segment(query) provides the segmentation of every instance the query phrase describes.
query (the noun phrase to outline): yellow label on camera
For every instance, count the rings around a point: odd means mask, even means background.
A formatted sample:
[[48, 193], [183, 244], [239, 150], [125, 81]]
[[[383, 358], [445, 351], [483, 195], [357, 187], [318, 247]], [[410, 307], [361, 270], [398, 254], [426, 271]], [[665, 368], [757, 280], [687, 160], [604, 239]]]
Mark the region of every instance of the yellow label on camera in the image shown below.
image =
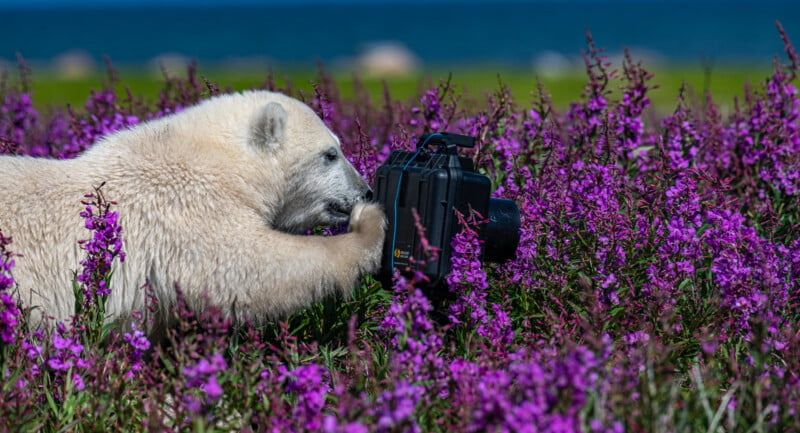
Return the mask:
[[394, 252], [394, 256], [395, 258], [399, 258], [401, 254], [401, 252], [399, 248], [396, 248]]

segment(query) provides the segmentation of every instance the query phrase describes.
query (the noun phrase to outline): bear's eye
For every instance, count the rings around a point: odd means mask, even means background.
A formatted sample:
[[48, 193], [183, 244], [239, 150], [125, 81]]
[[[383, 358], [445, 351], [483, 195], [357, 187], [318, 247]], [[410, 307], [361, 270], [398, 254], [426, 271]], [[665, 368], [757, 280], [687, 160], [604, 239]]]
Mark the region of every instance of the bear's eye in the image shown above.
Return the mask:
[[326, 161], [329, 162], [334, 162], [338, 157], [338, 152], [336, 148], [335, 147], [331, 147], [325, 152], [324, 156]]

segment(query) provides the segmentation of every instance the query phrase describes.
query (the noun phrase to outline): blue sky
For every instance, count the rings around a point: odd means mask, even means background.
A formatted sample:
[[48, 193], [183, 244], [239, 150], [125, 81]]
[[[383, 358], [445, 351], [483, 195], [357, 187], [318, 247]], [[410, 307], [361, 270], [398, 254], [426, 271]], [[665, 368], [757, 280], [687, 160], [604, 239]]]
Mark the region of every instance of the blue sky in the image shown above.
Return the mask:
[[[25, 8], [57, 7], [72, 6], [104, 6], [115, 7], [146, 6], [203, 6], [259, 5], [326, 4], [330, 5], [341, 4], [420, 4], [477, 3], [489, 4], [496, 3], [553, 3], [557, 4], [604, 3], [611, 3], [618, 4], [623, 2], [638, 3], [665, 3], [688, 2], [692, 0], [0, 0], [0, 7]], [[755, 4], [767, 2], [772, 4], [791, 3], [799, 0], [693, 0], [699, 2], [724, 5], [729, 4]]]
[[[0, 0], [0, 6], [81, 6], [92, 5], [115, 6], [126, 5], [130, 6], [141, 5], [201, 5], [205, 6], [212, 5], [221, 6], [235, 4], [257, 5], [262, 4], [266, 5], [275, 4], [330, 4], [353, 3], [449, 3], [461, 1], [477, 3], [491, 3], [493, 0]], [[510, 0], [517, 2], [534, 2], [543, 0]], [[568, 3], [571, 0], [555, 0]]]
[[[392, 3], [396, 4], [409, 3], [452, 3], [459, 2], [482, 3], [494, 3], [494, 0], [0, 0], [0, 6], [101, 6], [109, 6], [162, 5], [184, 5], [221, 6], [235, 4], [244, 4], [253, 5], [262, 4], [266, 5], [273, 4], [321, 4], [362, 3]], [[599, 3], [608, 2], [608, 0], [502, 0], [503, 2], [532, 3], [540, 2], [563, 3], [576, 3], [587, 2]], [[673, 2], [682, 0], [627, 0], [633, 2]], [[741, 3], [757, 3], [759, 0], [737, 0]], [[769, 0], [773, 2], [791, 2], [797, 0]], [[725, 0], [715, 0], [724, 4]]]

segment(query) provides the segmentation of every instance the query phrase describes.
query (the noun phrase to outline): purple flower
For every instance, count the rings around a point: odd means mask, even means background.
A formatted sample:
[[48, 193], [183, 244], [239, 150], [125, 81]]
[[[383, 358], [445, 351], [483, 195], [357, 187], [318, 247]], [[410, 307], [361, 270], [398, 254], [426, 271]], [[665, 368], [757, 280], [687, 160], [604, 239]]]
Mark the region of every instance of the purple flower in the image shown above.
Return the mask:
[[184, 401], [191, 412], [198, 414], [202, 413], [204, 409], [209, 407], [218, 401], [222, 396], [224, 391], [218, 381], [218, 375], [226, 370], [228, 366], [224, 358], [219, 354], [215, 354], [207, 358], [201, 358], [196, 363], [185, 366], [182, 371], [185, 381], [185, 385], [188, 390], [199, 390], [204, 398], [199, 399], [192, 393], [184, 395]]
[[398, 369], [407, 373], [408, 380], [414, 383], [430, 380], [440, 377], [443, 361], [438, 353], [442, 347], [442, 340], [428, 314], [431, 309], [429, 301], [421, 291], [413, 286], [413, 280], [410, 284], [403, 277], [397, 277], [395, 285], [396, 295], [387, 313], [380, 326], [381, 330], [391, 339], [391, 346], [394, 351], [393, 363]]
[[412, 113], [416, 115], [421, 115], [421, 120], [414, 118], [408, 122], [414, 126], [420, 125], [425, 127], [425, 131], [438, 132], [447, 129], [447, 122], [443, 116], [441, 102], [441, 93], [437, 86], [432, 89], [425, 92], [421, 99], [422, 108], [416, 107], [412, 108]]
[[82, 290], [84, 310], [88, 310], [94, 305], [104, 304], [111, 291], [108, 280], [111, 270], [113, 261], [117, 258], [123, 263], [125, 259], [125, 254], [122, 250], [122, 228], [119, 222], [119, 216], [116, 212], [110, 211], [110, 206], [116, 203], [107, 201], [98, 188], [95, 193], [86, 195], [87, 201], [81, 202], [87, 207], [79, 215], [85, 219], [85, 227], [92, 232], [92, 238], [80, 242], [82, 247], [87, 252], [87, 257], [81, 261], [82, 272], [76, 277]]
[[323, 422], [323, 415], [322, 411], [329, 388], [326, 369], [316, 364], [308, 364], [296, 368], [290, 372], [286, 372], [283, 376], [285, 391], [296, 395], [298, 403], [292, 410], [292, 416], [299, 424], [312, 431], [321, 429]]
[[451, 270], [446, 279], [449, 286], [449, 290], [458, 296], [457, 301], [450, 305], [450, 320], [454, 323], [461, 323], [469, 328], [473, 328], [491, 344], [498, 348], [509, 345], [514, 337], [509, 316], [499, 305], [488, 303], [486, 299], [488, 286], [487, 276], [480, 259], [481, 246], [477, 230], [477, 224], [482, 218], [479, 214], [474, 213], [468, 218], [458, 214], [462, 230], [454, 236], [451, 245], [453, 249], [451, 257]]
[[[74, 387], [79, 390], [84, 390], [84, 383], [80, 375], [82, 371], [88, 369], [90, 366], [89, 360], [83, 358], [84, 346], [80, 343], [79, 336], [73, 332], [69, 331], [63, 323], [58, 323], [56, 331], [52, 337], [52, 341], [51, 352], [47, 354], [48, 358], [46, 364], [55, 376], [57, 383], [65, 383], [70, 380]], [[37, 352], [35, 346], [29, 346], [29, 357]], [[38, 352], [42, 351], [39, 347]]]
[[27, 139], [36, 128], [39, 116], [37, 110], [33, 108], [32, 100], [30, 96], [27, 92], [17, 92], [11, 91], [6, 94], [3, 102], [0, 106], [0, 136], [5, 141], [4, 145], [0, 145], [0, 154], [7, 153], [15, 154], [20, 150], [20, 146], [26, 143]]
[[11, 274], [11, 270], [14, 265], [13, 254], [6, 248], [11, 242], [11, 238], [6, 238], [0, 230], [0, 341], [5, 344], [13, 345], [16, 339], [16, 329], [19, 324], [20, 311], [16, 300], [10, 293], [14, 286], [14, 280]]
[[202, 383], [200, 387], [207, 397], [207, 401], [215, 401], [219, 399], [223, 394], [223, 390], [221, 386], [217, 381], [216, 375], [211, 375], [206, 382]]
[[98, 140], [111, 133], [137, 124], [139, 120], [137, 116], [123, 113], [117, 103], [116, 93], [112, 88], [99, 92], [93, 92], [85, 106], [88, 116], [81, 118], [76, 117], [72, 112], [73, 118], [71, 128], [68, 132], [68, 142], [60, 153], [59, 158], [64, 159], [73, 158], [88, 148]]
[[131, 350], [128, 357], [130, 364], [130, 369], [126, 374], [126, 378], [131, 379], [135, 376], [136, 372], [140, 371], [143, 366], [142, 358], [151, 345], [144, 332], [136, 328], [135, 324], [131, 324], [131, 332], [126, 332], [123, 337], [125, 342], [129, 345]]
[[663, 153], [668, 156], [668, 165], [671, 170], [684, 170], [690, 168], [694, 163], [695, 156], [699, 149], [699, 145], [701, 138], [695, 128], [693, 120], [688, 118], [689, 114], [680, 104], [678, 108], [673, 114], [662, 121], [662, 126], [665, 130], [665, 139], [661, 144]]
[[366, 433], [369, 431], [366, 426], [358, 422], [354, 422], [343, 424], [339, 423], [333, 415], [327, 415], [324, 417], [322, 431], [325, 433]]
[[394, 389], [382, 392], [378, 397], [376, 401], [372, 416], [376, 419], [376, 427], [379, 432], [399, 431], [416, 433], [421, 431], [415, 419], [416, 406], [421, 402], [425, 389], [421, 386], [410, 385], [407, 381], [401, 380], [394, 384]]
[[569, 431], [580, 431], [582, 413], [591, 395], [597, 393], [601, 384], [601, 376], [604, 360], [584, 347], [580, 346], [563, 353], [552, 349], [545, 348], [514, 352], [507, 359], [497, 360], [493, 365], [485, 366], [464, 360], [456, 360], [449, 365], [454, 389], [452, 396], [453, 404], [463, 408], [469, 418], [464, 420], [464, 431], [550, 431], [556, 423]]
[[15, 329], [19, 323], [17, 319], [20, 314], [16, 301], [11, 296], [6, 293], [0, 293], [0, 338], [4, 344], [13, 345], [15, 341]]

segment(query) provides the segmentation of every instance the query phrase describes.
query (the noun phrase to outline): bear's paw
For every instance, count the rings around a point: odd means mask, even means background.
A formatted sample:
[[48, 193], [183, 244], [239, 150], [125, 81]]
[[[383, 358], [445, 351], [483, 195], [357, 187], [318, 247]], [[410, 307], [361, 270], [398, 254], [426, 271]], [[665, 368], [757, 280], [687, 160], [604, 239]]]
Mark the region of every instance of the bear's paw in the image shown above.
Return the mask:
[[384, 213], [379, 205], [370, 203], [357, 203], [353, 208], [350, 216], [349, 231], [355, 234], [361, 247], [365, 253], [365, 258], [369, 262], [366, 267], [368, 272], [375, 272], [380, 263], [387, 222]]

